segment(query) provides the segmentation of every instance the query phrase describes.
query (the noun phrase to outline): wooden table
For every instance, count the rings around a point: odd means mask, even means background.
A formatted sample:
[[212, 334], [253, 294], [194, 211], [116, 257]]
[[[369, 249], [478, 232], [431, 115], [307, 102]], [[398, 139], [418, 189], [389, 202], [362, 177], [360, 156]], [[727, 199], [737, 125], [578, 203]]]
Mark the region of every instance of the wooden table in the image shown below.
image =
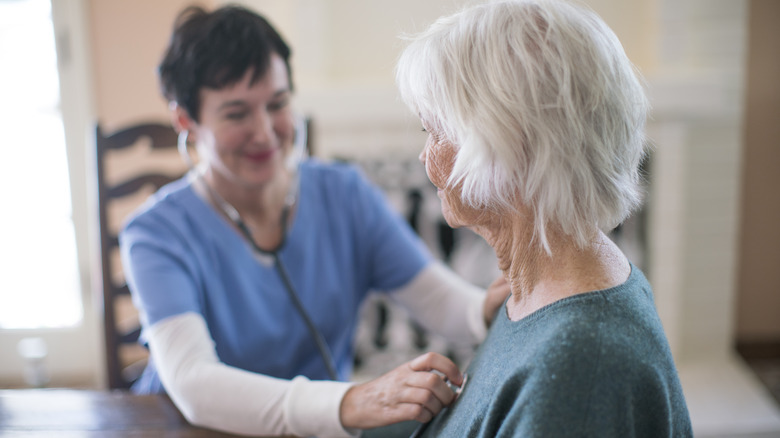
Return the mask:
[[236, 436], [191, 426], [166, 395], [136, 395], [122, 391], [88, 391], [64, 389], [26, 389], [21, 390], [0, 390], [0, 437], [47, 437], [67, 438], [84, 437], [93, 438], [146, 437], [179, 438], [232, 437]]

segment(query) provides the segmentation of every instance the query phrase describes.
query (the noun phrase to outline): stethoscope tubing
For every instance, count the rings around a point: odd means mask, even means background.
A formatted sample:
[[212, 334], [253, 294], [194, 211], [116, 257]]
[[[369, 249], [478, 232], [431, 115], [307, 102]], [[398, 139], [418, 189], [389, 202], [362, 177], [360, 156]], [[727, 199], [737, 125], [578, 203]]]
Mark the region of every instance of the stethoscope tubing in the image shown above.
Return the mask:
[[[187, 141], [188, 131], [184, 130], [179, 133], [177, 144], [178, 150], [190, 170], [203, 185], [216, 206], [228, 217], [241, 232], [252, 248], [258, 254], [273, 257], [275, 267], [291, 301], [304, 322], [317, 348], [324, 363], [330, 379], [335, 381], [340, 380], [335, 363], [324, 337], [303, 305], [282, 261], [279, 253], [286, 242], [289, 214], [298, 197], [300, 173], [295, 168], [296, 174], [290, 192], [286, 198], [281, 217], [282, 240], [273, 250], [264, 250], [257, 245], [249, 229], [241, 218], [237, 210], [220, 196], [202, 177], [202, 173], [197, 171], [187, 149]], [[301, 151], [305, 144], [306, 138], [305, 128], [300, 121], [297, 131], [296, 146], [292, 153], [296, 155], [295, 159], [300, 162], [305, 158], [305, 151]]]

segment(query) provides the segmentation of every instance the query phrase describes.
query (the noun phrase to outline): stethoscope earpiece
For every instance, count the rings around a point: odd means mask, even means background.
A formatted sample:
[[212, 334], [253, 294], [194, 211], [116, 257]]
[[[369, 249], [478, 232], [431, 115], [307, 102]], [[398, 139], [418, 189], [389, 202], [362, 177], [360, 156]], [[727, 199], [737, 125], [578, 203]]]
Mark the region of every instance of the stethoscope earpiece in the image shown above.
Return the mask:
[[194, 164], [190, 156], [188, 151], [187, 144], [189, 132], [188, 130], [181, 130], [178, 135], [177, 140], [177, 148], [179, 153], [186, 164], [191, 171], [194, 170]]

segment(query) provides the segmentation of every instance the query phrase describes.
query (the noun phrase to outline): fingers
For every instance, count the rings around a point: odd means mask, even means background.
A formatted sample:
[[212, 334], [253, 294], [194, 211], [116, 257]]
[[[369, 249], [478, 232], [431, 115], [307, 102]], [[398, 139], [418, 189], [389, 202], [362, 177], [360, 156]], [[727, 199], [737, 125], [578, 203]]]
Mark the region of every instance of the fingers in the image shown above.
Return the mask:
[[436, 414], [442, 407], [450, 405], [455, 398], [455, 393], [440, 375], [435, 373], [435, 371], [430, 372], [416, 371], [408, 380], [406, 384], [416, 391], [417, 398], [411, 399], [410, 401], [423, 404]]
[[403, 419], [402, 421], [415, 421], [425, 423], [433, 419], [433, 418], [439, 411], [431, 411], [423, 405], [412, 403], [407, 403], [399, 405], [399, 412]]
[[445, 382], [445, 378], [457, 385], [462, 384], [462, 377], [456, 365], [449, 359], [437, 353], [427, 353], [375, 379], [353, 387], [345, 393], [340, 410], [340, 417], [343, 427], [372, 428], [407, 420], [425, 422], [429, 421], [445, 407], [452, 403], [456, 395]]
[[461, 386], [463, 377], [456, 364], [446, 357], [437, 353], [429, 352], [414, 359], [408, 363], [410, 368], [415, 371], [437, 371], [443, 374], [449, 381], [458, 386]]
[[444, 407], [452, 403], [456, 395], [446, 381], [447, 380], [458, 386], [462, 384], [463, 380], [462, 376], [456, 365], [449, 358], [437, 353], [427, 353], [409, 362], [409, 367], [414, 373], [409, 377], [407, 384], [422, 390], [421, 397], [428, 397], [428, 399], [418, 399], [414, 401], [422, 404], [435, 415]]
[[[439, 399], [440, 395], [436, 394], [430, 390], [422, 387], [408, 387], [403, 398], [408, 405], [415, 410], [414, 406], [418, 406], [416, 412], [413, 412], [414, 419], [418, 421], [424, 421], [423, 418], [432, 417], [440, 412], [445, 406], [449, 404], [451, 400], [445, 401]], [[433, 376], [439, 380], [440, 378]]]

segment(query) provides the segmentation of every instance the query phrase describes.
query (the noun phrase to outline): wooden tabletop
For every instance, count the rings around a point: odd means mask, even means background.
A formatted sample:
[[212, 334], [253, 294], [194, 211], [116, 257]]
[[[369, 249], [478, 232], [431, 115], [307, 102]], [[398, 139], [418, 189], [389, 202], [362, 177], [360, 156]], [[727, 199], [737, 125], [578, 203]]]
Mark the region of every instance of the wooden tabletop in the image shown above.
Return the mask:
[[65, 389], [26, 389], [21, 390], [0, 390], [0, 437], [56, 437], [60, 438], [93, 437], [118, 438], [123, 437], [144, 438], [149, 437], [179, 438], [232, 437], [236, 436], [191, 426], [166, 395], [137, 395], [122, 391], [89, 391]]

